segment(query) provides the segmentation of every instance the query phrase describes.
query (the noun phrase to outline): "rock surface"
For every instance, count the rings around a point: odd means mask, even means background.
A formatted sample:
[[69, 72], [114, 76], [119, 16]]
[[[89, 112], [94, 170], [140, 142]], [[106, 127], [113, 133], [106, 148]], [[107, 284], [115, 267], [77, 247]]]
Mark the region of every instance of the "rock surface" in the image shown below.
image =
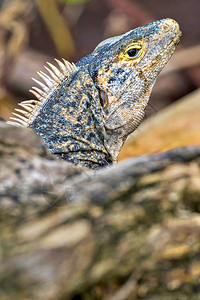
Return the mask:
[[200, 148], [189, 146], [158, 154], [135, 157], [105, 169], [95, 172], [58, 160], [47, 153], [39, 137], [29, 130], [8, 126], [1, 122], [0, 127], [0, 283], [0, 299], [4, 300], [41, 300], [88, 299], [95, 300], [170, 299], [200, 299], [200, 200]]

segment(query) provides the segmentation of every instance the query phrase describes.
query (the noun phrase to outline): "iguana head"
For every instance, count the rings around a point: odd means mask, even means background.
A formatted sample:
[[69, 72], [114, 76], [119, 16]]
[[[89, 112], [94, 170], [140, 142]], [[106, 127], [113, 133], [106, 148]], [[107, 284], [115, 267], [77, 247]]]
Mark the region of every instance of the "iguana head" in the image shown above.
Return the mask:
[[111, 136], [113, 136], [113, 131], [121, 131], [121, 135], [126, 136], [131, 132], [134, 131], [141, 121], [144, 115], [146, 106], [152, 89], [158, 75], [174, 52], [176, 46], [180, 39], [181, 34], [178, 23], [171, 19], [164, 19], [130, 31], [122, 35], [107, 39], [98, 45], [93, 51], [89, 66], [90, 73], [99, 92], [99, 99], [101, 104], [104, 117], [105, 127]]

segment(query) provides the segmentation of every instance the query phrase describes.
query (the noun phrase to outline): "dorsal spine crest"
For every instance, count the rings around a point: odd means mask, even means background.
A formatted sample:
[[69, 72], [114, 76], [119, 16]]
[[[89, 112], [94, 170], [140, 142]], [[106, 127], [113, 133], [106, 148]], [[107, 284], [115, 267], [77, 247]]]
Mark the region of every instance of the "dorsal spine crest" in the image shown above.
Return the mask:
[[36, 117], [42, 107], [49, 97], [65, 79], [78, 70], [78, 69], [74, 63], [71, 63], [63, 59], [63, 63], [59, 60], [55, 59], [60, 69], [60, 70], [52, 64], [48, 62], [47, 63], [50, 68], [46, 67], [44, 68], [48, 71], [49, 75], [41, 71], [36, 73], [42, 78], [43, 82], [32, 78], [41, 88], [36, 87], [32, 87], [29, 91], [36, 97], [36, 100], [30, 100], [22, 101], [19, 105], [25, 110], [19, 109], [14, 109], [19, 113], [13, 113], [14, 117], [10, 117], [10, 121], [6, 123], [17, 126], [28, 127]]

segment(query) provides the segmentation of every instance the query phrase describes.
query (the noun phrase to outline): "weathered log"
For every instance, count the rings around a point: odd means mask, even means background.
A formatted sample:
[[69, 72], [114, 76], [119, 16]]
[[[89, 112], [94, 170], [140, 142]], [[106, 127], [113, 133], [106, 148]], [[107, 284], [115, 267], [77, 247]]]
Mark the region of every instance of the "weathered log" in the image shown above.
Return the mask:
[[121, 300], [130, 299], [199, 299], [200, 256], [199, 252], [200, 242], [200, 172], [199, 168], [200, 147], [185, 147], [160, 154], [136, 157], [95, 173], [59, 160], [48, 154], [37, 136], [29, 130], [9, 127], [1, 123], [0, 130], [0, 282], [0, 299], [32, 299], [36, 300], [91, 299]]

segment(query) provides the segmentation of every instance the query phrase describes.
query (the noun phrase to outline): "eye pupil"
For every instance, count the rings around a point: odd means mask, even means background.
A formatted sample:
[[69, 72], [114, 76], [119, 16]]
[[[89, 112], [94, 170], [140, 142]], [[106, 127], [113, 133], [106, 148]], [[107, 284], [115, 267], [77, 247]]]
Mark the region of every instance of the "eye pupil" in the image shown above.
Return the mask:
[[133, 48], [129, 50], [128, 49], [127, 53], [129, 56], [130, 57], [135, 57], [138, 53], [140, 49], [134, 48]]

